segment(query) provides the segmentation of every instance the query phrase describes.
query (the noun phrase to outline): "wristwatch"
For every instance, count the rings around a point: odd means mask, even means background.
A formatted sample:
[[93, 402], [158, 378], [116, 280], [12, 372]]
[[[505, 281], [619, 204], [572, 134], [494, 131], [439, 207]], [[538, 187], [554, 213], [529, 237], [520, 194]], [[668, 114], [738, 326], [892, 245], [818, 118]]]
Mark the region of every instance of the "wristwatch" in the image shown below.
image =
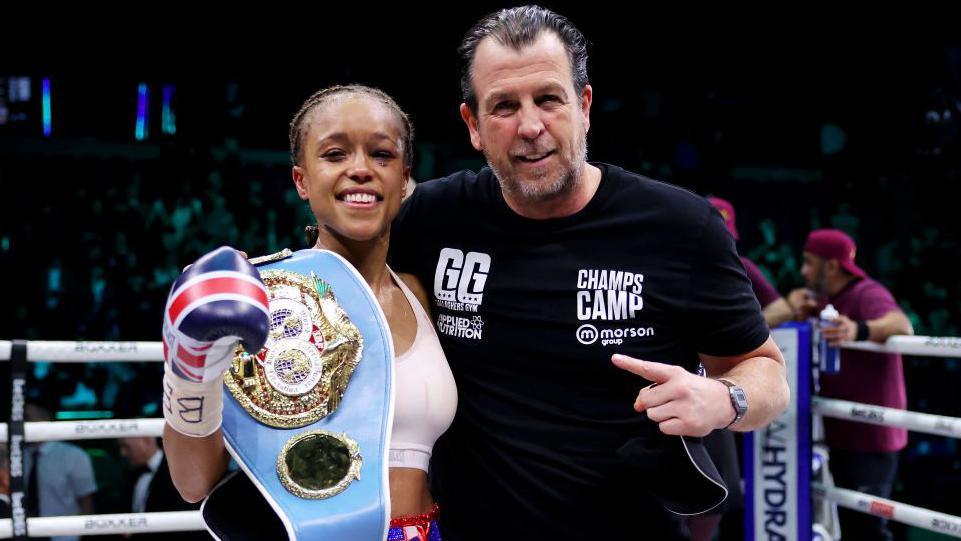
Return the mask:
[[736, 413], [735, 418], [724, 428], [729, 428], [741, 420], [746, 415], [748, 408], [748, 403], [746, 395], [742, 388], [738, 385], [730, 381], [723, 379], [717, 379], [722, 383], [728, 387], [731, 403]]

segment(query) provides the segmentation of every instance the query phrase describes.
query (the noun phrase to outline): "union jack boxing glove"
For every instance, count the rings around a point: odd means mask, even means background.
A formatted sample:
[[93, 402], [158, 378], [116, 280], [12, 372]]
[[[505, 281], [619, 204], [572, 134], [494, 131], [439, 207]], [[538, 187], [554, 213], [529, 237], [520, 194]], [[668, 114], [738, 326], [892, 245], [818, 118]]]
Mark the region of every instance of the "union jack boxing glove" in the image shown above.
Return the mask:
[[163, 336], [165, 363], [164, 392], [164, 414], [168, 424], [177, 431], [190, 436], [205, 436], [213, 433], [220, 426], [222, 407], [222, 376], [228, 368], [238, 341], [252, 354], [260, 350], [266, 341], [269, 329], [269, 308], [267, 292], [256, 268], [239, 252], [229, 247], [221, 247], [205, 255], [188, 267], [172, 285], [164, 311]]

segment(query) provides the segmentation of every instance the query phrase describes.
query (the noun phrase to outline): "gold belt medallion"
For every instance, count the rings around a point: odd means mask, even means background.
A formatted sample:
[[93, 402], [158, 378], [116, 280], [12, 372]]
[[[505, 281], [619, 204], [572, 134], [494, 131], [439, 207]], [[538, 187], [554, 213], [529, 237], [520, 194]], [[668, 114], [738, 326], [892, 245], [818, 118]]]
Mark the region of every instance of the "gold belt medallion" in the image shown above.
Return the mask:
[[358, 329], [339, 305], [329, 285], [311, 273], [310, 277], [288, 271], [262, 270], [261, 276], [267, 288], [270, 312], [270, 333], [264, 348], [252, 355], [238, 345], [230, 369], [224, 377], [225, 384], [233, 396], [252, 417], [267, 425], [279, 428], [297, 428], [316, 422], [336, 410], [346, 389], [349, 379], [360, 360], [363, 348], [363, 339]]

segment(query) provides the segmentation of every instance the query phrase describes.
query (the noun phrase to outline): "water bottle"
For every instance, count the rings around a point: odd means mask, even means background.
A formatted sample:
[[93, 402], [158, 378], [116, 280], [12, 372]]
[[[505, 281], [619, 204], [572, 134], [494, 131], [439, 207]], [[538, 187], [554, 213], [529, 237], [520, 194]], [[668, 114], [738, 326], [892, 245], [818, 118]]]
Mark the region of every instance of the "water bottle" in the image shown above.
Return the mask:
[[[840, 371], [840, 352], [838, 347], [829, 346], [821, 332], [819, 343], [819, 351], [820, 369], [822, 373], [836, 373]], [[829, 303], [820, 313], [820, 319], [819, 326], [821, 330], [836, 326], [835, 319], [841, 314]]]

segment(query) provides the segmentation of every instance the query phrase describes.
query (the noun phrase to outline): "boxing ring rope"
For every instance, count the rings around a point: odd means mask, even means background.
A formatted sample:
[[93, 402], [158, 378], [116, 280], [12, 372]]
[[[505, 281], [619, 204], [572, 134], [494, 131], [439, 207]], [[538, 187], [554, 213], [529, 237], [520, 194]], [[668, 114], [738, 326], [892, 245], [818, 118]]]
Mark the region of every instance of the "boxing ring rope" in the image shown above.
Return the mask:
[[899, 353], [907, 355], [938, 357], [948, 357], [961, 358], [961, 337], [899, 336], [891, 336], [884, 344], [878, 344], [870, 341], [848, 342], [840, 346], [845, 349], [849, 349], [885, 353]]
[[[916, 432], [961, 439], [961, 418], [915, 412], [873, 405], [814, 396], [811, 401], [811, 413], [825, 417], [905, 429]], [[961, 517], [938, 512], [851, 490], [816, 483], [812, 483], [812, 496], [833, 502], [842, 507], [961, 539]], [[843, 349], [935, 357], [961, 357], [961, 337], [892, 336], [883, 344], [868, 342], [851, 342], [840, 344]]]
[[[161, 437], [163, 430], [164, 422], [163, 418], [142, 418], [138, 419], [118, 419], [44, 422], [24, 422], [24, 441], [33, 442], [140, 437]], [[0, 423], [0, 442], [6, 442], [8, 438], [8, 429], [6, 423]]]
[[[27, 360], [35, 362], [136, 362], [163, 361], [162, 343], [158, 342], [66, 341], [28, 341], [27, 346]], [[923, 356], [961, 358], [961, 337], [901, 336], [892, 336], [884, 345], [866, 341], [858, 342], [849, 342], [842, 344], [842, 348], [866, 351], [894, 353]], [[10, 359], [11, 341], [0, 341], [0, 361], [6, 361]]]
[[[27, 341], [27, 361], [38, 362], [138, 362], [163, 361], [163, 347], [161, 342], [82, 341]], [[0, 341], [0, 361], [10, 361], [12, 341]]]
[[[86, 515], [55, 517], [27, 518], [27, 525], [31, 537], [47, 537], [80, 535], [85, 536], [123, 534], [175, 532], [205, 530], [200, 511], [179, 511], [177, 512], [163, 512], [116, 514]], [[0, 538], [12, 538], [12, 519], [0, 520]]]
[[[88, 535], [205, 530], [199, 511], [186, 511], [28, 518], [27, 523], [31, 536]], [[27, 346], [27, 362], [159, 362], [163, 360], [162, 343], [156, 342], [69, 341], [28, 341]], [[812, 412], [823, 416], [904, 428], [914, 431], [961, 439], [961, 418], [920, 413], [818, 397], [812, 400]], [[955, 537], [961, 538], [961, 518], [840, 488], [811, 484], [815, 497], [834, 502], [841, 506]], [[163, 418], [35, 422], [24, 423], [24, 439], [28, 442], [161, 436], [164, 423]], [[949, 337], [895, 336], [882, 345], [866, 342], [843, 343], [842, 348], [940, 357], [961, 357], [961, 338]], [[0, 341], [0, 362], [10, 360], [12, 341]], [[12, 520], [0, 520], [0, 539], [12, 537]], [[0, 442], [8, 439], [7, 425], [0, 422]]]
[[828, 417], [885, 426], [908, 429], [912, 431], [961, 439], [961, 418], [921, 413], [847, 401], [819, 397], [812, 399], [812, 412]]
[[828, 487], [812, 482], [812, 491], [815, 496], [834, 502], [843, 507], [932, 531], [957, 538], [961, 538], [961, 517], [946, 514], [854, 491], [836, 487]]
[[[82, 536], [190, 531], [204, 531], [205, 527], [199, 511], [164, 512], [88, 515], [26, 518], [27, 527], [31, 537], [45, 537], [78, 535]], [[76, 341], [27, 341], [27, 362], [163, 362], [162, 342]], [[24, 422], [24, 441], [31, 442], [132, 437], [158, 437], [162, 435], [164, 423], [163, 418], [141, 418], [74, 421]], [[13, 520], [4, 518], [0, 523], [0, 540], [13, 537]], [[0, 362], [11, 360], [12, 341], [0, 341]], [[8, 425], [0, 422], [0, 441], [5, 442], [8, 438]]]

